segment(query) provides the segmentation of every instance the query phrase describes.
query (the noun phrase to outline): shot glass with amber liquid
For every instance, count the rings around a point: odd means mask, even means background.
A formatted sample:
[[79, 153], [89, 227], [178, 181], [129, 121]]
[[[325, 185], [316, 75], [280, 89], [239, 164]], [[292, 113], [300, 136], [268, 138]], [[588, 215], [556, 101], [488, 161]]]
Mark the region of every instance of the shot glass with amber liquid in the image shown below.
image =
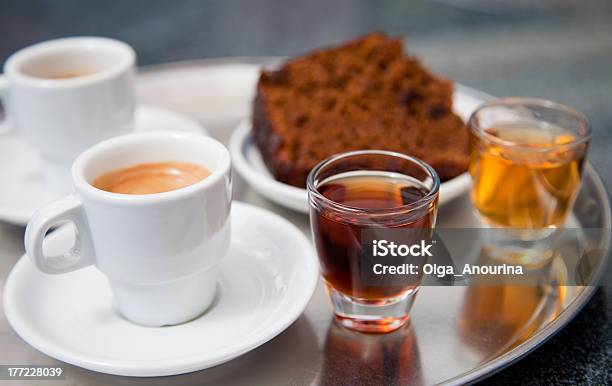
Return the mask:
[[515, 248], [510, 248], [498, 256], [509, 262], [531, 265], [543, 264], [554, 254], [551, 248], [550, 241], [556, 230], [566, 225], [581, 182], [583, 168], [590, 138], [590, 128], [585, 116], [573, 108], [549, 101], [529, 98], [506, 98], [485, 103], [474, 112], [469, 120], [470, 134], [470, 164], [469, 169], [473, 182], [470, 198], [484, 226], [490, 229], [493, 238]]
[[[347, 328], [364, 332], [381, 333], [393, 331], [405, 324], [419, 288], [422, 276], [421, 268], [429, 257], [424, 253], [408, 253], [408, 246], [417, 246], [412, 252], [431, 241], [436, 216], [440, 181], [435, 171], [421, 160], [405, 155], [387, 151], [365, 150], [339, 154], [324, 160], [311, 171], [307, 182], [312, 233], [320, 263], [320, 269], [333, 305], [337, 322]], [[380, 241], [407, 246], [396, 254], [377, 255], [374, 246]], [[411, 265], [414, 269], [410, 271], [406, 270], [385, 271], [386, 267], [404, 268]]]

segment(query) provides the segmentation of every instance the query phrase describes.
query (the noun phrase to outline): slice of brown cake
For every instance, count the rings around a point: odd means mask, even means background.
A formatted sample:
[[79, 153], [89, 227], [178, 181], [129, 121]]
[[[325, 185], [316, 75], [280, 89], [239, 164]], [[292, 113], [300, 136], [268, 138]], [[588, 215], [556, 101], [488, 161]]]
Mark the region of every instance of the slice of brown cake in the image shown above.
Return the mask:
[[380, 33], [373, 33], [338, 47], [323, 49], [288, 61], [277, 71], [263, 71], [258, 82], [253, 114], [253, 127], [256, 143], [262, 154], [265, 164], [277, 180], [304, 188], [308, 173], [318, 162], [336, 153], [361, 149], [385, 149], [416, 156], [435, 167], [443, 182], [467, 170], [468, 156], [468, 131], [462, 120], [452, 112], [453, 83], [430, 73], [417, 58], [404, 56], [402, 40], [389, 38]]

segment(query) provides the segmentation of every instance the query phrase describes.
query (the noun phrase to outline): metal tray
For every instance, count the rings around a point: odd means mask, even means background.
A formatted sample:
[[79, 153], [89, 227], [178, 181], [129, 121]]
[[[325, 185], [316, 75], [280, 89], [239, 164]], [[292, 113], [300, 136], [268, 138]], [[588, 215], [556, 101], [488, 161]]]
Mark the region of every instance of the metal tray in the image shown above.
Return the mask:
[[[423, 287], [412, 310], [411, 326], [387, 335], [363, 335], [341, 329], [333, 323], [331, 306], [321, 282], [304, 314], [282, 334], [259, 348], [226, 364], [191, 374], [151, 379], [124, 378], [95, 373], [65, 364], [66, 381], [50, 381], [49, 385], [119, 383], [124, 385], [265, 384], [463, 384], [484, 378], [528, 354], [566, 325], [580, 310], [593, 294], [595, 287], [555, 287], [553, 291], [542, 293], [531, 287]], [[142, 69], [138, 85], [138, 95], [142, 103], [164, 107], [185, 113], [198, 120], [216, 137], [226, 143], [237, 124], [250, 114], [251, 100], [260, 65], [271, 62], [275, 58], [238, 58], [229, 60], [214, 59], [163, 65]], [[582, 187], [574, 211], [575, 217], [582, 226], [594, 228], [610, 228], [611, 211], [608, 196], [598, 174], [587, 164]], [[306, 215], [289, 210], [264, 200], [235, 175], [235, 198], [269, 209], [285, 217], [309, 234], [308, 219]], [[440, 209], [437, 223], [441, 227], [465, 227], [475, 223], [468, 197], [464, 196]], [[26, 363], [48, 364], [57, 363], [15, 338], [8, 341], [13, 347], [13, 359]], [[608, 249], [609, 239], [601, 239], [601, 249]], [[10, 331], [5, 322], [1, 322], [0, 332]], [[494, 305], [490, 308], [479, 307], [483, 302]]]

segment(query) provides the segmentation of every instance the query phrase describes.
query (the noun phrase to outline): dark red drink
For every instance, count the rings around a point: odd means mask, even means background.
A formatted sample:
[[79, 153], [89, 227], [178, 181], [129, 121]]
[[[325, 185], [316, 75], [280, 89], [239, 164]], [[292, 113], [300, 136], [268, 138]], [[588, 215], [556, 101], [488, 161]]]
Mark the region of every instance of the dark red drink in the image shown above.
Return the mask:
[[311, 228], [319, 258], [322, 275], [325, 280], [338, 322], [348, 328], [364, 332], [382, 333], [392, 331], [405, 324], [419, 287], [422, 275], [422, 267], [428, 257], [427, 249], [433, 247], [431, 240], [438, 202], [439, 178], [430, 166], [413, 157], [393, 152], [373, 150], [362, 150], [333, 156], [317, 165], [309, 175], [307, 183], [309, 197]]
[[[421, 267], [427, 258], [406, 257], [397, 259], [390, 257], [376, 259], [373, 255], [372, 238], [376, 236], [381, 239], [393, 240], [397, 243], [411, 244], [430, 237], [435, 218], [435, 208], [427, 205], [413, 208], [410, 207], [428, 195], [428, 190], [417, 182], [407, 178], [391, 177], [383, 175], [358, 175], [338, 178], [320, 185], [318, 189], [322, 195], [336, 203], [360, 209], [381, 210], [381, 212], [364, 214], [350, 213], [338, 213], [333, 210], [319, 210], [313, 213], [312, 229], [320, 262], [322, 274], [327, 283], [339, 291], [354, 298], [374, 301], [398, 295], [418, 285], [420, 276], [393, 275], [375, 276], [372, 272], [372, 262], [383, 261], [388, 264], [411, 263]], [[403, 208], [400, 213], [385, 213], [385, 210], [396, 210]], [[407, 230], [401, 233], [402, 228]]]

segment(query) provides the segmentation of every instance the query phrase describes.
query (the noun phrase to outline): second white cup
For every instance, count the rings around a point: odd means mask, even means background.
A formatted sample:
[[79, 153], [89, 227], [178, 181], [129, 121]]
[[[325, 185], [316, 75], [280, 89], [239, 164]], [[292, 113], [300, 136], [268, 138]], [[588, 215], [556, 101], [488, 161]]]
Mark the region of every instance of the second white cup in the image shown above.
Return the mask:
[[[108, 277], [119, 312], [130, 320], [139, 324], [151, 326], [173, 325], [187, 321], [199, 315], [213, 302], [219, 263], [226, 253], [230, 240], [230, 209], [232, 196], [230, 166], [230, 156], [226, 148], [214, 139], [195, 134], [164, 132], [130, 134], [109, 139], [88, 149], [77, 158], [72, 168], [72, 177], [76, 192], [35, 212], [26, 229], [25, 244], [27, 254], [41, 271], [53, 274], [68, 272], [93, 264]], [[110, 171], [140, 164], [173, 161], [193, 163], [208, 169], [211, 173], [208, 177], [192, 185], [168, 192], [138, 195], [118, 194], [97, 189], [91, 184], [95, 178]], [[73, 222], [77, 231], [76, 242], [71, 250], [57, 256], [47, 256], [43, 250], [43, 240], [48, 230], [62, 222]]]
[[96, 37], [74, 37], [46, 41], [23, 49], [11, 55], [4, 65], [4, 76], [0, 76], [0, 97], [7, 109], [7, 121], [0, 123], [0, 133], [17, 129], [37, 153], [49, 188], [56, 193], [67, 193], [70, 189], [70, 166], [76, 157], [88, 147], [102, 140], [118, 135], [127, 133], [133, 129], [133, 116], [135, 105], [134, 78], [136, 56], [134, 50], [125, 43], [112, 39]]

